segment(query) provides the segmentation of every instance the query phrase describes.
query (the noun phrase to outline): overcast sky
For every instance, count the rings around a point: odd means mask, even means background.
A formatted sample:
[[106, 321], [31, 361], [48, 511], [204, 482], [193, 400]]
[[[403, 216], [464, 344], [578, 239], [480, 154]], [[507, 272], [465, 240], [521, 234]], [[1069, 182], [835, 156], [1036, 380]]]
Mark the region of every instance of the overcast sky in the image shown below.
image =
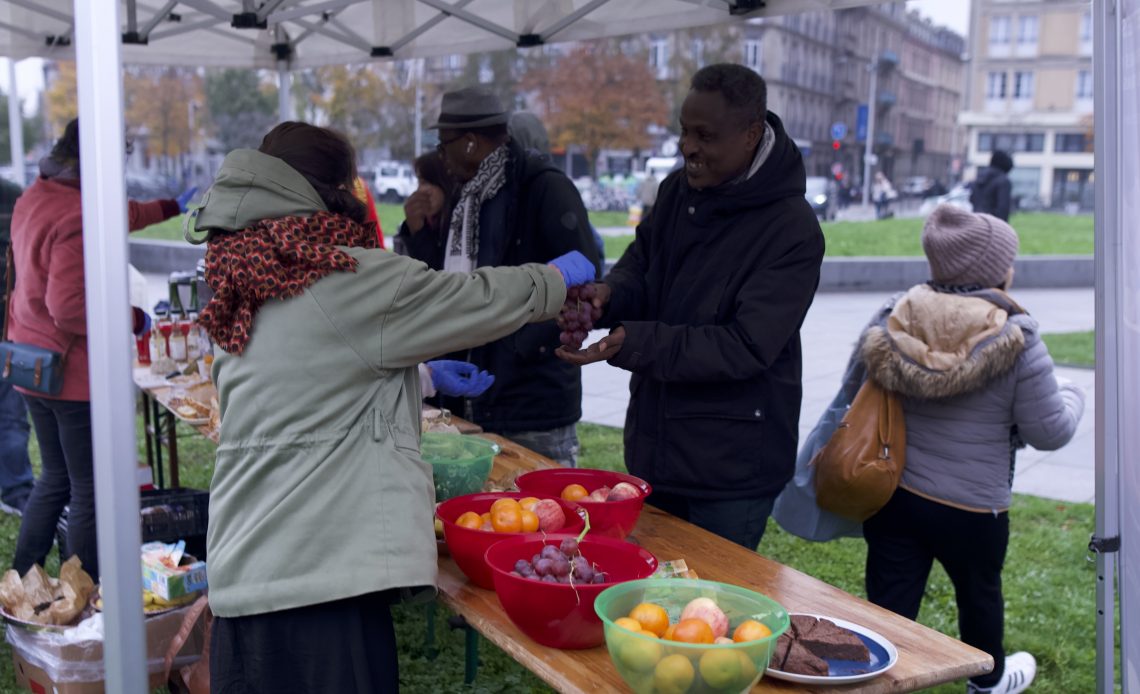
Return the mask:
[[946, 26], [965, 36], [968, 34], [970, 7], [970, 0], [907, 0], [907, 9], [918, 9], [922, 15], [930, 17], [935, 23]]

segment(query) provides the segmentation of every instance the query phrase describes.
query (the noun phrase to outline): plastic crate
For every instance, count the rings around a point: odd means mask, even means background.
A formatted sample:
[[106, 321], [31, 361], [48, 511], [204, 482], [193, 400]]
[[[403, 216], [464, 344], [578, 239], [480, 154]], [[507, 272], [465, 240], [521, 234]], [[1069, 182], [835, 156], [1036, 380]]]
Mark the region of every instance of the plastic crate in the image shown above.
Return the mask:
[[[185, 540], [187, 544], [187, 551], [205, 560], [205, 537], [208, 524], [208, 509], [209, 495], [208, 491], [183, 488], [181, 489], [147, 490], [140, 492], [140, 517], [142, 542], [160, 541], [169, 542]], [[65, 558], [70, 555], [66, 542], [68, 531], [68, 516], [66, 508], [57, 524], [57, 541], [61, 557]]]

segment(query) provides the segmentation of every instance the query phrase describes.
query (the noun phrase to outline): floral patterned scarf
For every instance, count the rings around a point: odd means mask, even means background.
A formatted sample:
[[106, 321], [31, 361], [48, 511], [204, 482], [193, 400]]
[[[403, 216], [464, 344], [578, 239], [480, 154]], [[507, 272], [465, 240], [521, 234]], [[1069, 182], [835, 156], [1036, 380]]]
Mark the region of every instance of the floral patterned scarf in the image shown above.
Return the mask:
[[326, 212], [319, 212], [309, 217], [297, 216], [263, 220], [235, 233], [220, 234], [210, 241], [207, 249], [205, 277], [214, 294], [198, 319], [215, 343], [229, 354], [241, 355], [250, 338], [253, 320], [260, 306], [270, 300], [299, 296], [311, 285], [333, 272], [355, 272], [358, 261], [337, 246], [378, 248], [375, 228], [371, 224], [361, 225], [346, 217]]

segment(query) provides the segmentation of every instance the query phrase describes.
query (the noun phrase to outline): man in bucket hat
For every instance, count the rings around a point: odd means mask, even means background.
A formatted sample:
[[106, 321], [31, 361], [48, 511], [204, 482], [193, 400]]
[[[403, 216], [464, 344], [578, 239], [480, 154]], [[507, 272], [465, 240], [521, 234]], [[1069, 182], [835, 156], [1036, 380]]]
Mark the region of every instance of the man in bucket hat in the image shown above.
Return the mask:
[[[598, 256], [583, 203], [571, 180], [548, 159], [524, 150], [508, 136], [509, 113], [494, 93], [482, 87], [468, 87], [444, 93], [438, 119], [428, 127], [439, 131], [438, 151], [459, 188], [447, 228], [434, 229], [420, 225], [416, 232], [406, 222], [399, 230], [410, 255], [441, 271], [469, 272], [478, 267], [542, 262], [577, 249], [598, 266]], [[552, 321], [528, 325], [507, 338], [452, 358], [470, 362], [495, 375], [495, 384], [482, 395], [474, 398], [442, 398], [439, 404], [566, 466], [576, 465], [578, 442], [575, 425], [581, 416], [581, 377], [578, 369], [555, 358], [560, 329]]]

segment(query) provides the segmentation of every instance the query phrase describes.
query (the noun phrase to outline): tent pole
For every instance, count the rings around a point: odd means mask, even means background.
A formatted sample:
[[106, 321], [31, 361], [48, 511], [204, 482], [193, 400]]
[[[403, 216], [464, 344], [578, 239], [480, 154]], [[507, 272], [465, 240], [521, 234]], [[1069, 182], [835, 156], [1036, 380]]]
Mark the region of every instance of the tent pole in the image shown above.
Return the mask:
[[[1122, 242], [1120, 208], [1122, 181], [1120, 177], [1120, 124], [1119, 21], [1114, 2], [1095, 0], [1092, 6], [1094, 24], [1095, 128], [1095, 158], [1096, 164], [1094, 246], [1095, 266], [1096, 325], [1095, 428], [1096, 442], [1095, 475], [1096, 498], [1094, 539], [1120, 538], [1119, 494], [1121, 450], [1121, 426], [1124, 404], [1120, 382], [1122, 324], [1121, 320]], [[1096, 552], [1096, 691], [1105, 694], [1114, 692], [1115, 586], [1117, 553], [1110, 550]], [[1127, 654], [1122, 651], [1122, 665], [1128, 669]], [[1126, 617], [1122, 608], [1122, 623]]]
[[26, 185], [26, 173], [22, 127], [21, 103], [19, 97], [16, 69], [16, 59], [8, 58], [8, 79], [9, 83], [8, 104], [8, 111], [11, 157], [12, 165], [17, 184], [22, 188]]
[[288, 61], [284, 60], [277, 61], [278, 73], [278, 96], [279, 122], [289, 121], [293, 119], [293, 113], [291, 93], [291, 76]]
[[131, 370], [132, 349], [127, 270], [128, 261], [127, 218], [124, 171], [125, 142], [120, 51], [120, 2], [116, 0], [74, 0], [76, 62], [79, 99], [86, 305], [89, 320], [88, 347], [99, 559], [104, 603], [106, 691], [133, 694], [147, 693], [146, 658], [141, 597], [139, 498], [136, 465], [135, 408]]

